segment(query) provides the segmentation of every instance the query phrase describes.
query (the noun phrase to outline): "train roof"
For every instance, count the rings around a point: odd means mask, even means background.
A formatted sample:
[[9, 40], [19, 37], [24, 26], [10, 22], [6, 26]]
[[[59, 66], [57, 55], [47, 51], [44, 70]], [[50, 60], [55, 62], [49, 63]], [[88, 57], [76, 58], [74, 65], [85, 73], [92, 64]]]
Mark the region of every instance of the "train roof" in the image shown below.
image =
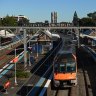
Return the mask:
[[72, 45], [65, 46], [67, 45], [63, 46], [62, 50], [59, 51], [58, 54], [73, 54], [71, 53], [75, 54], [75, 47], [76, 46]]
[[71, 53], [64, 53], [62, 54], [58, 54], [56, 60], [55, 64], [57, 62], [66, 62], [67, 59], [67, 61], [70, 60], [76, 60], [72, 58], [74, 58], [74, 55]]
[[[16, 35], [6, 30], [0, 30], [0, 36], [3, 37], [14, 37]], [[5, 34], [5, 32], [6, 32], [6, 33]]]

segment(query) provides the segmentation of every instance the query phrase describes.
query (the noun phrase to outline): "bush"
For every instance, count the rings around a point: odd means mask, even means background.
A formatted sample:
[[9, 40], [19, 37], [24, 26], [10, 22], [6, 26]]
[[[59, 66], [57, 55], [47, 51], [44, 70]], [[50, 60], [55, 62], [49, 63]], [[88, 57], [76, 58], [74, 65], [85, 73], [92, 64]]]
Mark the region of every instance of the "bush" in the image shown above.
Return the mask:
[[19, 78], [28, 78], [29, 77], [29, 73], [27, 72], [21, 71], [17, 71], [16, 75], [18, 79]]

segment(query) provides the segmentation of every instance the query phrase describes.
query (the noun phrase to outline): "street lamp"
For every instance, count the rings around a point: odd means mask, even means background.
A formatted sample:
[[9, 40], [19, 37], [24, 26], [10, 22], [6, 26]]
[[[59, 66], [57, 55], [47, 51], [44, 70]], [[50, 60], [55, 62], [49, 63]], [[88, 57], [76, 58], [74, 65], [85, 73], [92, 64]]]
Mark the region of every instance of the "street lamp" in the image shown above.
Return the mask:
[[[30, 59], [30, 54], [32, 53], [29, 53], [29, 66], [31, 66]], [[29, 42], [29, 49], [30, 47], [30, 40]]]
[[37, 37], [37, 58], [38, 56], [38, 41], [39, 37]]
[[17, 82], [16, 69], [17, 65], [16, 67], [16, 63], [18, 62], [18, 57], [16, 57], [16, 50], [25, 49], [23, 48], [17, 48], [19, 49], [15, 49], [15, 59], [14, 57], [13, 61], [15, 64], [15, 85], [18, 85]]
[[78, 49], [80, 46], [80, 37], [79, 26], [79, 18], [78, 20]]
[[[19, 85], [17, 83], [16, 71], [16, 61], [17, 63], [16, 56], [16, 48], [15, 50], [15, 62], [14, 60], [15, 64], [15, 85]], [[18, 59], [18, 58], [17, 57], [17, 59]]]
[[38, 56], [38, 40], [37, 42], [37, 58]]

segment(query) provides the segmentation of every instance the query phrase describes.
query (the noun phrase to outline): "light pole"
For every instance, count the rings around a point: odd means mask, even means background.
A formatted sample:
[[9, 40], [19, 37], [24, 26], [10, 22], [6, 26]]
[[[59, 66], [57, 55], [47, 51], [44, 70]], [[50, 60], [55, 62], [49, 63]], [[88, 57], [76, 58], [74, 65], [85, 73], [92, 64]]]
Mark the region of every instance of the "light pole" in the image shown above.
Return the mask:
[[26, 35], [27, 37], [26, 30], [25, 28], [24, 31], [24, 68], [26, 71], [27, 67], [26, 69], [27, 65], [27, 40]]
[[54, 48], [53, 47], [53, 43], [52, 36], [52, 31], [51, 33], [51, 48], [50, 49]]
[[[32, 53], [29, 53], [29, 66], [31, 66], [30, 59], [30, 54]], [[29, 49], [30, 47], [30, 40], [29, 42]]]
[[17, 80], [16, 72], [17, 68], [16, 70], [17, 67], [16, 64], [18, 61], [18, 57], [16, 57], [16, 50], [24, 49], [25, 48], [20, 48], [16, 49], [15, 47], [15, 57], [13, 61], [15, 64], [15, 85], [18, 85]]
[[16, 71], [16, 61], [17, 63], [16, 56], [16, 48], [15, 50], [15, 62], [14, 60], [15, 64], [15, 85], [19, 85], [17, 83]]
[[78, 21], [78, 29], [77, 27], [78, 33], [78, 49], [80, 46], [80, 36], [79, 25], [79, 18]]
[[38, 56], [38, 37], [37, 39], [37, 58]]

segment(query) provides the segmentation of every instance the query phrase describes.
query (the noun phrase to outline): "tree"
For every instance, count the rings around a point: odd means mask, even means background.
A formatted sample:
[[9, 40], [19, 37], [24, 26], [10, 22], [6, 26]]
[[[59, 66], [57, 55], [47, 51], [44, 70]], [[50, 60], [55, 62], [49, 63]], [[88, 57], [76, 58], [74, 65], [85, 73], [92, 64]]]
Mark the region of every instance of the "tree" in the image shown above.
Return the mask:
[[29, 20], [27, 18], [23, 18], [18, 21], [18, 26], [24, 26], [29, 24]]
[[4, 19], [3, 17], [2, 24], [5, 26], [17, 26], [17, 21], [13, 16], [9, 16], [7, 15]]
[[92, 18], [92, 19], [95, 24], [96, 27], [96, 10], [95, 12], [87, 14], [88, 17]]
[[96, 19], [96, 12], [91, 13], [87, 14], [87, 16], [93, 18], [91, 19]]
[[90, 13], [86, 15], [89, 17], [92, 18], [93, 13]]
[[79, 19], [77, 15], [77, 14], [76, 10], [73, 17], [73, 26], [79, 26]]
[[0, 26], [2, 26], [2, 18], [0, 18]]
[[95, 26], [95, 23], [93, 19], [91, 18], [86, 18], [88, 17], [84, 18], [83, 18], [79, 20], [79, 25], [82, 26]]
[[0, 18], [0, 26], [2, 26], [2, 20]]

